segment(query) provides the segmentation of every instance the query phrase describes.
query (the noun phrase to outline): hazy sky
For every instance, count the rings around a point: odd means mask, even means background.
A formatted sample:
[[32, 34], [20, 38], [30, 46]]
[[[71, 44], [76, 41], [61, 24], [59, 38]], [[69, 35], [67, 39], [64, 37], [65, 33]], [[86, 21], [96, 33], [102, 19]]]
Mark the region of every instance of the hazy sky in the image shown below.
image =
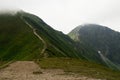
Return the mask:
[[1, 10], [9, 8], [14, 9], [18, 8], [31, 13], [35, 14], [41, 18], [48, 24], [55, 29], [62, 31], [65, 33], [67, 33], [77, 26], [86, 23], [94, 23], [104, 25], [109, 27], [117, 31], [120, 31], [120, 0], [0, 0], [0, 8]]

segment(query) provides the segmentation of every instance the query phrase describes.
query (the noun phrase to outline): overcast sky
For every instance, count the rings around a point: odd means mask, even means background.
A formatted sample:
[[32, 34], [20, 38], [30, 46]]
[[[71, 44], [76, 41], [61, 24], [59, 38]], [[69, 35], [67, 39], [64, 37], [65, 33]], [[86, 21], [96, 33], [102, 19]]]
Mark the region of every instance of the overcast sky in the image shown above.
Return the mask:
[[14, 9], [18, 8], [23, 10], [34, 14], [40, 17], [41, 18], [48, 24], [55, 29], [56, 29], [65, 33], [67, 33], [77, 26], [86, 23], [92, 23], [104, 25], [109, 27], [117, 31], [120, 31], [120, 0], [0, 0], [0, 10], [6, 9], [9, 8]]

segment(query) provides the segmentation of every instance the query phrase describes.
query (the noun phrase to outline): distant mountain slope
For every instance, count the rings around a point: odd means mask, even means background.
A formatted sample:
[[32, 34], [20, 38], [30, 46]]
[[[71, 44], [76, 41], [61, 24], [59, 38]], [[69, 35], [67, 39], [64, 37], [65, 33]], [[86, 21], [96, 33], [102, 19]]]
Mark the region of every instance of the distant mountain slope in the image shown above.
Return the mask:
[[[103, 56], [105, 57], [103, 61], [109, 65], [109, 66], [112, 65], [113, 67], [113, 63], [116, 65], [120, 64], [120, 59], [119, 61], [120, 57], [120, 33], [110, 29], [104, 26], [93, 24], [84, 24], [86, 25], [82, 25], [77, 27], [69, 33], [69, 35], [74, 41], [75, 39], [75, 41], [90, 47], [97, 51], [98, 51], [98, 53], [102, 54], [100, 55], [102, 59], [103, 59], [102, 55]], [[88, 57], [87, 55], [86, 57]], [[105, 61], [106, 60], [108, 61]]]

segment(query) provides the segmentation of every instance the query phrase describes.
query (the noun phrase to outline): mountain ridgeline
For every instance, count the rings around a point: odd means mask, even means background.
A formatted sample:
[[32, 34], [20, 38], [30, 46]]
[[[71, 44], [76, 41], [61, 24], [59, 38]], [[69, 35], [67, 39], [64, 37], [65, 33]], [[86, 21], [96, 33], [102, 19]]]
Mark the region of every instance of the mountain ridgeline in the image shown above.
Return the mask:
[[104, 26], [93, 24], [84, 24], [86, 25], [82, 25], [77, 27], [68, 34], [77, 44], [78, 42], [78, 45], [82, 44], [87, 46], [88, 48], [90, 47], [99, 53], [96, 54], [99, 54], [101, 58], [105, 63], [105, 64], [111, 68], [113, 68], [120, 69], [120, 59], [119, 61], [120, 57], [120, 33], [108, 28]]
[[0, 59], [3, 60], [31, 60], [36, 59], [42, 57], [51, 57], [55, 56], [64, 57], [78, 57], [80, 56], [76, 49], [75, 51], [74, 42], [66, 35], [65, 35], [61, 32], [57, 31], [53, 29], [42, 20], [36, 16], [34, 15], [23, 12], [20, 11], [14, 15], [8, 14], [1, 14], [0, 17], [0, 53]]

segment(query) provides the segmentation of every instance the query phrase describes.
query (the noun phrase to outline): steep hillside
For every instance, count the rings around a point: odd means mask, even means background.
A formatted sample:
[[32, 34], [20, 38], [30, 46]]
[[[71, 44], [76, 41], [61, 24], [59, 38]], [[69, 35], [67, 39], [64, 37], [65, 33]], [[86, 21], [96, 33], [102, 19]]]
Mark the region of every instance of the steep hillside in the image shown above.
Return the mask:
[[[104, 26], [93, 24], [84, 24], [86, 25], [82, 25], [77, 27], [69, 33], [69, 35], [74, 41], [75, 39], [75, 41], [90, 47], [97, 51], [101, 58], [108, 66], [113, 68], [114, 67], [118, 66], [120, 64], [120, 59], [119, 61], [120, 55], [120, 33], [110, 29]], [[88, 57], [87, 55], [86, 57]], [[116, 67], [118, 68], [120, 67]]]
[[10, 60], [14, 59], [21, 60], [30, 60], [34, 58], [37, 58], [40, 53], [41, 49], [42, 51], [43, 45], [42, 41], [40, 41], [33, 33], [32, 29], [29, 28], [24, 21], [22, 21], [18, 15], [2, 14], [0, 16], [0, 59], [3, 60]]
[[21, 18], [26, 24], [30, 26], [34, 29], [35, 29], [37, 34], [45, 41], [43, 42], [46, 47], [45, 52], [43, 53], [48, 53], [45, 55], [52, 56], [57, 56], [72, 57], [80, 57], [77, 55], [79, 55], [77, 51], [75, 49], [74, 45], [74, 41], [73, 41], [66, 35], [65, 35], [61, 32], [55, 30], [48, 25], [42, 20], [36, 16], [31, 14], [21, 12], [20, 14]]
[[36, 16], [31, 14], [20, 11], [13, 15], [6, 13], [8, 14], [0, 14], [0, 61], [4, 61], [9, 60], [7, 61], [14, 60], [30, 60], [39, 59], [42, 57], [67, 57], [80, 58], [82, 57], [80, 53], [80, 52], [77, 51], [74, 45], [74, 41], [67, 36], [62, 33], [63, 32], [57, 31], [53, 29], [42, 20]]

